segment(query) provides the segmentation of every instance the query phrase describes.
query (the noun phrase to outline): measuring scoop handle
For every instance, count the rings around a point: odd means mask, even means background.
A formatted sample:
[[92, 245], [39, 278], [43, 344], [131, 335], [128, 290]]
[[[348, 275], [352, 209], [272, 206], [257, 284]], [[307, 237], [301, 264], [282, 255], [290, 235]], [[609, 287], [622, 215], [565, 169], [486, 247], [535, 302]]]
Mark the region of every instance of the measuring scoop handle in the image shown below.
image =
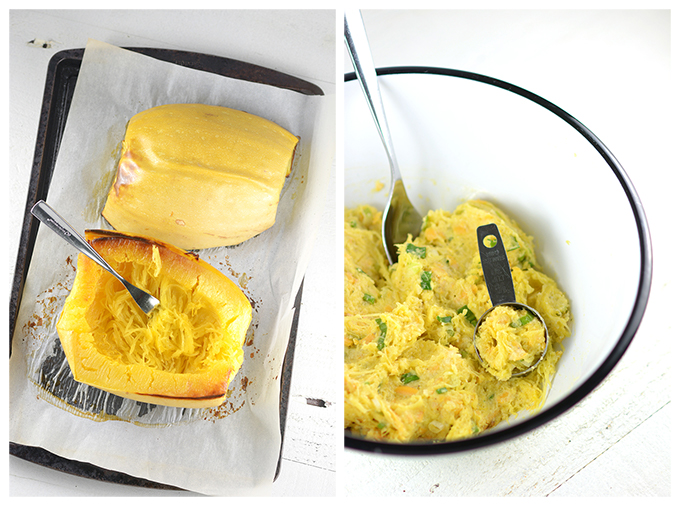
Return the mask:
[[[492, 223], [477, 228], [478, 247], [485, 280], [491, 301], [493, 306], [506, 303], [512, 303], [516, 302], [514, 286], [512, 278], [511, 271], [500, 233], [496, 224]], [[485, 243], [484, 239], [490, 236], [496, 237], [495, 244], [489, 248]]]

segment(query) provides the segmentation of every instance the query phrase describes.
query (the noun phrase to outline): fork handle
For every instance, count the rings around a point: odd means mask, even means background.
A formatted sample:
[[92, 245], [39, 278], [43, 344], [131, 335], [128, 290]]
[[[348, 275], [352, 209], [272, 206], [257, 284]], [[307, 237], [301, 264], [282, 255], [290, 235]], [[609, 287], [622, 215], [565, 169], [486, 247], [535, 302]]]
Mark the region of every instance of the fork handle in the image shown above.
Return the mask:
[[31, 213], [46, 226], [59, 235], [67, 242], [79, 251], [87, 256], [122, 282], [127, 286], [127, 282], [114, 270], [109, 265], [89, 243], [65, 220], [52, 208], [44, 201], [40, 200], [31, 208]]

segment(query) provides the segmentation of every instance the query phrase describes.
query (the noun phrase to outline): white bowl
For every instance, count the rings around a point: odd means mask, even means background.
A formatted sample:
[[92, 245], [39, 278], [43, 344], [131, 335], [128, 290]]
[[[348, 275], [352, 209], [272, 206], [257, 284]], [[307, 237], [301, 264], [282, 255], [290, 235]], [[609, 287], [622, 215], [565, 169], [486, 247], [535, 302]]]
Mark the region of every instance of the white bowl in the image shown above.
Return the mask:
[[[346, 433], [346, 447], [386, 453], [439, 453], [465, 450], [498, 442], [532, 430], [565, 412], [591, 392], [619, 361], [637, 331], [647, 303], [651, 281], [651, 241], [643, 209], [632, 184], [619, 163], [599, 139], [575, 118], [546, 100], [514, 85], [484, 76], [449, 69], [414, 67], [400, 67], [378, 70], [382, 94], [398, 161], [409, 197], [421, 212], [439, 208], [452, 209], [469, 198], [482, 198], [494, 202], [516, 219], [524, 230], [535, 237], [539, 262], [570, 297], [573, 315], [572, 336], [564, 341], [564, 352], [545, 405], [538, 413], [524, 416], [469, 439], [444, 443], [393, 444], [370, 441]], [[383, 209], [389, 187], [389, 170], [386, 155], [354, 73], [345, 76], [345, 207], [368, 203]], [[376, 180], [385, 184], [384, 190], [376, 191]]]

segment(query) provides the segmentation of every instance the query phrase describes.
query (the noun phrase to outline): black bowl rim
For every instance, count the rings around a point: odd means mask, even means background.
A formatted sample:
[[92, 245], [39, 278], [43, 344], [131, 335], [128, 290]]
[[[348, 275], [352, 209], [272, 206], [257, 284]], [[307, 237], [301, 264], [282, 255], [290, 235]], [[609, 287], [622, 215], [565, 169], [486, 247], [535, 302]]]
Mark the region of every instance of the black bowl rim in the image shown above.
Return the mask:
[[[426, 74], [448, 76], [476, 81], [503, 89], [528, 99], [554, 113], [582, 134], [601, 155], [613, 171], [628, 198], [636, 222], [640, 246], [640, 271], [638, 283], [637, 296], [627, 323], [612, 352], [584, 383], [559, 402], [527, 419], [500, 430], [461, 440], [446, 442], [391, 443], [364, 439], [345, 431], [344, 443], [347, 448], [382, 454], [429, 455], [451, 453], [472, 450], [506, 441], [526, 433], [543, 425], [569, 410], [582, 400], [602, 382], [623, 356], [640, 326], [650, 296], [652, 273], [652, 248], [649, 228], [641, 201], [630, 179], [616, 158], [600, 139], [578, 120], [551, 102], [527, 90], [507, 82], [481, 74], [447, 68], [414, 66], [376, 68], [377, 75]], [[345, 73], [344, 82], [356, 80], [356, 73]]]

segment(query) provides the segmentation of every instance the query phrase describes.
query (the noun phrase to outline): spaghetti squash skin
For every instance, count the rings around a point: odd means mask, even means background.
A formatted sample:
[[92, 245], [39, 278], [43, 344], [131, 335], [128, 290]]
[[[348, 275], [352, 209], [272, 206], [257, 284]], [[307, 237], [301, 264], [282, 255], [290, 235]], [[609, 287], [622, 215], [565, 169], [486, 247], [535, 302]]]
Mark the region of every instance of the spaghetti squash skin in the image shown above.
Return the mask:
[[84, 236], [106, 261], [125, 278], [156, 296], [162, 302], [149, 316], [138, 308], [120, 282], [86, 256], [79, 254], [75, 281], [57, 325], [58, 334], [75, 380], [121, 396], [156, 404], [185, 407], [203, 407], [220, 405], [226, 397], [228, 385], [243, 363], [243, 343], [253, 314], [249, 301], [237, 286], [217, 270], [196, 256], [160, 241], [119, 232], [87, 230]]
[[[370, 205], [345, 210], [345, 326], [344, 349], [345, 427], [355, 434], [371, 439], [402, 443], [418, 441], [449, 441], [473, 436], [521, 413], [538, 410], [545, 400], [561, 354], [560, 343], [568, 336], [571, 317], [569, 301], [554, 280], [542, 272], [537, 262], [532, 239], [503, 211], [488, 201], [474, 200], [462, 204], [453, 211], [432, 210], [425, 217], [420, 235], [400, 245], [398, 262], [390, 267], [381, 243], [381, 213]], [[517, 301], [535, 308], [546, 322], [551, 338], [545, 358], [535, 370], [523, 376], [500, 380], [487, 371], [479, 361], [474, 350], [473, 335], [477, 319], [491, 307], [479, 256], [476, 228], [492, 222], [498, 225], [510, 262]]]
[[132, 117], [127, 125], [115, 181], [110, 189], [102, 215], [115, 229], [152, 237], [187, 250], [236, 245], [270, 228], [275, 222], [280, 195], [286, 178], [290, 172], [298, 138], [283, 128], [270, 121], [252, 114], [225, 107], [200, 104], [168, 104], [145, 110]]

